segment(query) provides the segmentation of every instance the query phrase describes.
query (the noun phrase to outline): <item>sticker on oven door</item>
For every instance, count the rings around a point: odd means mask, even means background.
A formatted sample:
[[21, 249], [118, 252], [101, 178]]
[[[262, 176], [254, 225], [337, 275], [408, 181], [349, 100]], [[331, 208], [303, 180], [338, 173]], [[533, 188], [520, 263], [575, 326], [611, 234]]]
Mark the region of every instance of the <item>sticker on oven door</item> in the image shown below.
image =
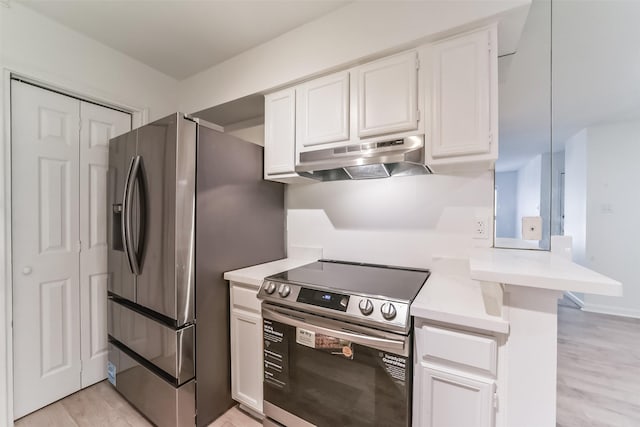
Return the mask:
[[343, 339], [338, 338], [328, 335], [320, 334], [301, 328], [296, 328], [296, 343], [333, 355], [338, 355], [351, 360], [353, 359], [353, 347], [351, 342]]
[[296, 330], [296, 343], [312, 348], [316, 348], [316, 336], [315, 332], [305, 329], [297, 327]]
[[384, 366], [387, 373], [396, 383], [403, 385], [408, 381], [407, 374], [407, 358], [400, 356], [392, 354], [380, 352], [379, 357], [381, 361]]
[[264, 385], [288, 392], [289, 390], [289, 357], [288, 340], [283, 325], [264, 318], [263, 323], [263, 328], [264, 346], [263, 351], [264, 373]]

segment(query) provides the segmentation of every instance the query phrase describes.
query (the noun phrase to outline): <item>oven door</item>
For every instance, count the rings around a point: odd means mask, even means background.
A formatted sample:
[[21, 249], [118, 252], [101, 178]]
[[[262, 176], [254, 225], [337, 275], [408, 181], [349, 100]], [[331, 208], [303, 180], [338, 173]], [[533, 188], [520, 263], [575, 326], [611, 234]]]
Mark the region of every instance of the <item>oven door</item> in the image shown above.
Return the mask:
[[411, 337], [381, 331], [349, 324], [281, 307], [263, 304], [264, 372], [264, 414], [272, 420], [288, 427], [309, 426], [399, 426], [406, 427], [411, 425], [411, 394], [412, 362]]

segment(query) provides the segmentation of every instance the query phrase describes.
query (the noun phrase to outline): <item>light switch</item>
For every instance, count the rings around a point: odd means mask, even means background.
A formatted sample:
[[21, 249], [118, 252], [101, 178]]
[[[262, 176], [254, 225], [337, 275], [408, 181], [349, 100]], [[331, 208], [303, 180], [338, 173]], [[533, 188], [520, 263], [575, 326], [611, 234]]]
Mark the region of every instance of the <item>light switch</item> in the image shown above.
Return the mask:
[[542, 218], [539, 216], [532, 216], [530, 217], [522, 217], [522, 240], [542, 240]]

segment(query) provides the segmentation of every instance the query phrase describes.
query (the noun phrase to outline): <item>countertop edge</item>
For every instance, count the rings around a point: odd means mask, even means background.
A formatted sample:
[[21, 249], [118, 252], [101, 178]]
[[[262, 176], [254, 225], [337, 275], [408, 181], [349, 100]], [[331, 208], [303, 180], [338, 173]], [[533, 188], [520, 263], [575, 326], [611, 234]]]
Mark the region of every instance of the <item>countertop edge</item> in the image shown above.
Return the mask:
[[294, 268], [316, 261], [316, 259], [288, 258], [282, 258], [284, 259], [277, 260], [240, 269], [225, 272], [223, 277], [230, 282], [235, 282], [250, 285], [259, 288], [261, 285], [265, 277]]
[[484, 319], [476, 317], [467, 316], [450, 312], [439, 311], [417, 306], [412, 307], [410, 312], [412, 317], [428, 321], [435, 321], [445, 323], [454, 326], [460, 326], [480, 330], [504, 334], [508, 334], [510, 325], [507, 321], [499, 319], [494, 320], [490, 319]]
[[471, 279], [487, 282], [494, 282], [516, 286], [520, 286], [559, 291], [571, 291], [610, 296], [622, 296], [623, 292], [622, 284], [617, 281], [571, 261], [549, 252], [544, 253], [518, 250], [512, 250], [516, 253], [511, 254], [504, 249], [485, 249], [470, 256], [469, 263], [469, 271]]

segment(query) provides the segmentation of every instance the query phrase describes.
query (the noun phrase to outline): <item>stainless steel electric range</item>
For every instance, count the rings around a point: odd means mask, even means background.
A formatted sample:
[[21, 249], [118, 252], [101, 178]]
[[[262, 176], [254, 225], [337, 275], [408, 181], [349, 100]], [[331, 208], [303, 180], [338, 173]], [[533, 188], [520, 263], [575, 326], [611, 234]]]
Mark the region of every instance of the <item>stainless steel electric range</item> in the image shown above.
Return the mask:
[[412, 323], [409, 311], [410, 305], [430, 275], [429, 271], [416, 269], [326, 260], [322, 260], [268, 277], [264, 281], [257, 296], [262, 299], [264, 351], [264, 396], [265, 426], [411, 426], [412, 354]]

